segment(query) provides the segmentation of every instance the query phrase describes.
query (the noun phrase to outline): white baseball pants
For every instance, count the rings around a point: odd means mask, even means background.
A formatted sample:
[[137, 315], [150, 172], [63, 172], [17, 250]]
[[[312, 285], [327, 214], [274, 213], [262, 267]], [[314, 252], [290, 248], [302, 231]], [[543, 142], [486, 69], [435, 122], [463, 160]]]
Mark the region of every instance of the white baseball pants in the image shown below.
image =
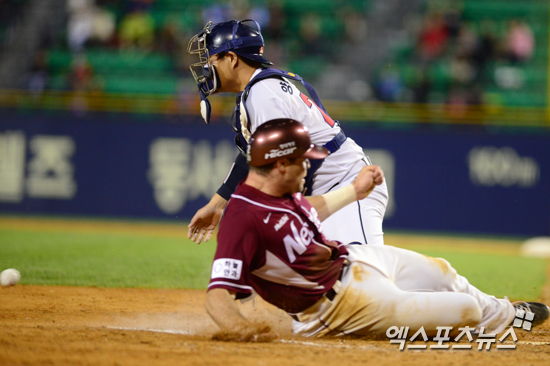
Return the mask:
[[[331, 240], [337, 240], [343, 243], [358, 242], [371, 245], [384, 245], [383, 230], [382, 225], [388, 200], [388, 192], [385, 180], [382, 185], [376, 186], [374, 190], [363, 200], [354, 202], [346, 206], [329, 217], [322, 222], [322, 227], [324, 235]], [[351, 183], [355, 177], [352, 179], [341, 184], [343, 186]]]
[[454, 330], [466, 326], [480, 328], [485, 326], [485, 333], [500, 333], [511, 323], [515, 316], [513, 305], [506, 299], [498, 299], [482, 292], [470, 284], [467, 279], [457, 274], [456, 270], [444, 259], [428, 257], [412, 251], [389, 246], [347, 245], [350, 254], [349, 259], [351, 263], [335, 288], [337, 293], [332, 301], [325, 297], [302, 313], [297, 314], [298, 321], [293, 321], [293, 331], [304, 336], [314, 336], [375, 333], [383, 334], [392, 326], [409, 326], [411, 333], [423, 327], [428, 335], [435, 335], [437, 327], [452, 326]]

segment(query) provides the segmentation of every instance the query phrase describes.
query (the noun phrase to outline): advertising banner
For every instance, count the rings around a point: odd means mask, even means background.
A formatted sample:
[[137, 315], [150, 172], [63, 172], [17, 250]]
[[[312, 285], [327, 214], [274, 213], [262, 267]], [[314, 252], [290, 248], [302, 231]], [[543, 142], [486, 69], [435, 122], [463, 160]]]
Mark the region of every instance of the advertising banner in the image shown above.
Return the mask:
[[[137, 218], [176, 218], [188, 221], [210, 198], [224, 179], [238, 151], [233, 143], [234, 134], [228, 124], [205, 125], [200, 118], [188, 117], [139, 116], [120, 114], [98, 114], [78, 116], [68, 113], [47, 114], [4, 112], [0, 118], [0, 212], [23, 214], [45, 214]], [[383, 227], [390, 229], [528, 236], [550, 235], [550, 134], [509, 134], [459, 130], [452, 128], [423, 128], [386, 130], [372, 127], [347, 126], [343, 123], [346, 134], [362, 146], [373, 163], [383, 166], [391, 196]]]

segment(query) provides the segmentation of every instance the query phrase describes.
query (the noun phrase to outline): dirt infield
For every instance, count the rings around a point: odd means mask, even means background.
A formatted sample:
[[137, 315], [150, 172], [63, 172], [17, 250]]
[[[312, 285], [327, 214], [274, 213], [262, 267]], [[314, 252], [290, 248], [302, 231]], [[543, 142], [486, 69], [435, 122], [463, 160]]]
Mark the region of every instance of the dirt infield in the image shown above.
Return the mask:
[[[517, 330], [518, 342], [515, 350], [496, 350], [494, 344], [490, 351], [478, 351], [476, 342], [470, 350], [445, 350], [399, 351], [397, 344], [390, 344], [388, 340], [340, 339], [307, 339], [290, 334], [290, 317], [260, 300], [241, 305], [241, 309], [249, 318], [268, 319], [280, 336], [279, 340], [266, 344], [217, 342], [210, 340], [216, 328], [203, 309], [205, 291], [188, 290], [118, 289], [18, 285], [13, 287], [0, 288], [0, 365], [263, 365], [315, 365], [326, 364], [359, 365], [370, 364], [413, 365], [444, 364], [449, 365], [496, 364], [548, 365], [550, 361], [550, 322], [528, 332]], [[549, 292], [545, 288], [544, 299], [549, 300]]]
[[[281, 338], [271, 343], [239, 343], [214, 341], [210, 339], [217, 329], [204, 310], [205, 291], [199, 290], [123, 289], [19, 285], [12, 287], [0, 287], [0, 366], [19, 365], [249, 365], [305, 366], [332, 365], [471, 365], [475, 364], [492, 365], [514, 364], [521, 365], [550, 365], [550, 321], [529, 333], [518, 329], [516, 350], [499, 350], [493, 345], [490, 351], [478, 351], [475, 341], [470, 350], [399, 350], [397, 344], [390, 344], [388, 339], [307, 339], [290, 334], [290, 317], [259, 299], [239, 306], [248, 319], [266, 319]], [[443, 243], [439, 237], [418, 239], [397, 235], [389, 235], [386, 240], [388, 244], [413, 248], [433, 244], [440, 248], [466, 245], [472, 252], [492, 252], [495, 248], [500, 253], [517, 253], [517, 243], [500, 241], [482, 246], [468, 239], [451, 238]], [[136, 232], [137, 224], [111, 223], [88, 223], [56, 221], [41, 224], [35, 220], [33, 226], [14, 220], [5, 219], [0, 226], [30, 230], [54, 230], [88, 232]], [[138, 228], [141, 235], [165, 235], [185, 238], [186, 232], [179, 226], [169, 225]], [[550, 304], [550, 283], [542, 291], [541, 300]]]

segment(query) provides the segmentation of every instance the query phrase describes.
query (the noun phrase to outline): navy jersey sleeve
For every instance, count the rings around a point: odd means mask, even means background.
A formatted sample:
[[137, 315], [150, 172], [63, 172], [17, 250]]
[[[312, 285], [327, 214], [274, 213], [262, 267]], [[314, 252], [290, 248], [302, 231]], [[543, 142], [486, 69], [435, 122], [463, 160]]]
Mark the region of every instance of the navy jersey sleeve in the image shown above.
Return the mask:
[[243, 154], [239, 153], [234, 162], [230, 170], [228, 175], [216, 193], [228, 201], [231, 195], [235, 190], [237, 186], [248, 174], [248, 164], [246, 158]]

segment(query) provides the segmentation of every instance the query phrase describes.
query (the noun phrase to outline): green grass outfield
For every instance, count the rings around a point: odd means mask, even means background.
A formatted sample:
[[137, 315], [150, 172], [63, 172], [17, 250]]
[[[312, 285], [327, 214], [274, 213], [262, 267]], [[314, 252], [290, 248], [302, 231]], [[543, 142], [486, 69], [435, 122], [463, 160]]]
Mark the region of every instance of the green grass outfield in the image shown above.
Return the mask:
[[[215, 240], [197, 246], [186, 238], [186, 225], [136, 222], [117, 225], [117, 222], [89, 221], [51, 219], [32, 219], [20, 218], [20, 222], [0, 216], [0, 269], [17, 268], [22, 274], [21, 284], [114, 287], [179, 288], [205, 289], [209, 281], [210, 267], [215, 249]], [[540, 295], [541, 288], [546, 282], [546, 261], [542, 259], [521, 257], [513, 252], [514, 244], [502, 239], [502, 247], [499, 240], [491, 239], [491, 246], [484, 246], [485, 239], [469, 239], [469, 245], [454, 245], [447, 242], [449, 238], [432, 236], [428, 239], [434, 244], [412, 248], [426, 255], [445, 258], [473, 284], [483, 291], [499, 297], [508, 296], [512, 299], [536, 300]], [[401, 240], [422, 242], [423, 237], [416, 235], [393, 234], [386, 234], [386, 242], [393, 244]], [[448, 244], [438, 246], [439, 241]]]

